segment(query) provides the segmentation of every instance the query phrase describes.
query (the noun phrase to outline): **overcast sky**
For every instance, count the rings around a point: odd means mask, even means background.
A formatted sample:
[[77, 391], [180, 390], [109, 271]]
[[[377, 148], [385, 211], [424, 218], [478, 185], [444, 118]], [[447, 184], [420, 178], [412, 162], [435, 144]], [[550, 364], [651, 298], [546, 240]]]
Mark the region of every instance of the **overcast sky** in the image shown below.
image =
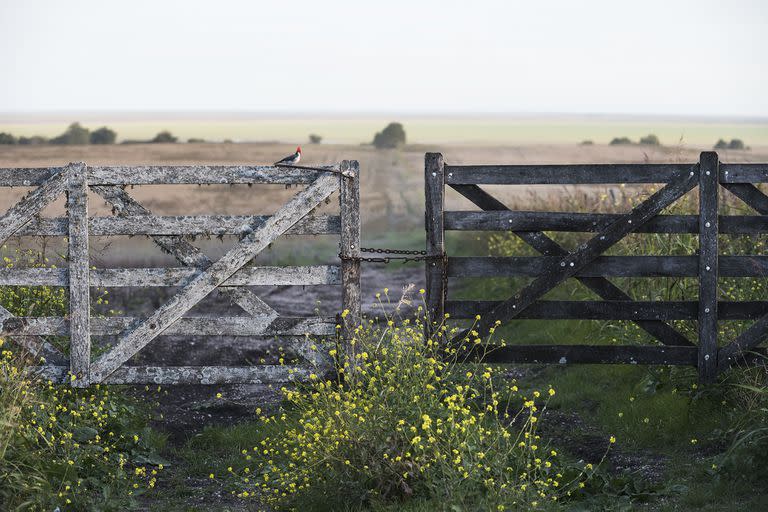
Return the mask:
[[220, 110], [311, 113], [316, 112], [547, 112], [667, 114], [719, 116], [768, 116], [768, 0], [694, 0], [430, 1], [408, 0], [349, 1], [119, 0], [0, 0], [0, 112], [104, 110]]

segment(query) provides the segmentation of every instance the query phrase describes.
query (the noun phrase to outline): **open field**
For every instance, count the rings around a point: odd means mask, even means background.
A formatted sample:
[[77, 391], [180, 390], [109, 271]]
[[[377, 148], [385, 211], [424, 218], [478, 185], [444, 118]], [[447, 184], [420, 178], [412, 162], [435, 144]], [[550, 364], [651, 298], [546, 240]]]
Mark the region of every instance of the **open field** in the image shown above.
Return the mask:
[[369, 144], [374, 134], [391, 121], [403, 122], [410, 144], [446, 144], [466, 146], [483, 145], [577, 144], [587, 139], [597, 144], [607, 144], [614, 137], [626, 136], [636, 141], [641, 137], [654, 132], [666, 146], [681, 143], [712, 147], [718, 139], [740, 138], [749, 146], [768, 146], [768, 121], [761, 119], [728, 119], [596, 116], [558, 115], [513, 115], [465, 116], [361, 115], [342, 117], [297, 116], [291, 117], [252, 117], [245, 114], [149, 114], [145, 116], [120, 114], [97, 114], [62, 117], [0, 114], [0, 132], [9, 132], [19, 136], [41, 135], [51, 137], [62, 133], [70, 122], [78, 120], [85, 126], [92, 128], [106, 125], [117, 131], [119, 140], [146, 140], [163, 130], [169, 130], [183, 141], [193, 137], [214, 141], [304, 143], [311, 133], [321, 135], [328, 144]]

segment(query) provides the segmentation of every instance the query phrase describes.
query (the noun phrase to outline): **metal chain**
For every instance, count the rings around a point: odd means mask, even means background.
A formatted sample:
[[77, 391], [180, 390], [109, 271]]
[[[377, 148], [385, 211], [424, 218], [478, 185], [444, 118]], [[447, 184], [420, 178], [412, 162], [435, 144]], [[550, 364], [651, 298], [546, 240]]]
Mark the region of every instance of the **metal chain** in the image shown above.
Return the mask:
[[[411, 250], [397, 249], [375, 248], [368, 248], [362, 247], [359, 251], [365, 253], [383, 254], [387, 256], [371, 257], [356, 257], [339, 254], [340, 259], [348, 261], [354, 261], [374, 263], [381, 263], [388, 264], [394, 261], [402, 261], [402, 263], [421, 261], [425, 261], [437, 259], [443, 259], [445, 255], [428, 255], [426, 250]], [[390, 254], [404, 255], [406, 256], [389, 256]]]
[[343, 171], [335, 169], [309, 166], [294, 165], [292, 164], [277, 163], [273, 166], [280, 168], [285, 168], [305, 170], [310, 170], [322, 172], [334, 173], [346, 178], [354, 178], [354, 174], [349, 171]]

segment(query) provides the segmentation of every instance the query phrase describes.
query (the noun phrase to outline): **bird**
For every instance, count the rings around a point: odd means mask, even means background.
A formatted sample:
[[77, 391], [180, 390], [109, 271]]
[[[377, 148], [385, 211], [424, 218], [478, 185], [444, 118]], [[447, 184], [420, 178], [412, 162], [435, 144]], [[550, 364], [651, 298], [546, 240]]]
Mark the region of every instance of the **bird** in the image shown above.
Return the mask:
[[283, 164], [291, 165], [298, 164], [301, 158], [301, 148], [302, 147], [298, 146], [295, 153], [284, 158], [274, 163], [274, 165]]

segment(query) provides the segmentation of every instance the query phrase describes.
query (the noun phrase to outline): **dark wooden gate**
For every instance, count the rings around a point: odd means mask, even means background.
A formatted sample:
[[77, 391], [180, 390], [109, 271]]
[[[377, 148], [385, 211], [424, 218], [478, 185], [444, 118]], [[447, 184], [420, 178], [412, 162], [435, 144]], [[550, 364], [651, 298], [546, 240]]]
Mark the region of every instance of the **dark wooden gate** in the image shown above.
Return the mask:
[[[754, 184], [768, 182], [768, 164], [722, 164], [715, 152], [704, 152], [695, 164], [515, 165], [447, 165], [440, 153], [427, 153], [425, 167], [427, 251], [432, 258], [426, 265], [427, 299], [431, 318], [442, 318], [445, 313], [458, 320], [482, 316], [474, 329], [486, 335], [495, 322], [516, 319], [566, 319], [631, 320], [657, 340], [657, 345], [510, 345], [495, 348], [482, 359], [494, 363], [604, 363], [690, 365], [697, 367], [701, 382], [711, 382], [715, 376], [768, 338], [768, 301], [730, 302], [718, 300], [718, 277], [768, 277], [768, 255], [724, 256], [718, 253], [718, 235], [768, 233], [768, 197]], [[625, 214], [513, 211], [478, 185], [584, 185], [621, 183], [648, 184], [661, 183], [663, 187]], [[452, 257], [445, 254], [445, 231], [509, 231], [542, 255], [537, 257]], [[697, 277], [699, 282], [699, 300], [682, 302], [635, 301], [607, 278], [612, 277], [649, 277], [654, 276]], [[631, 233], [698, 233], [699, 251], [688, 256], [603, 256], [604, 252]], [[453, 277], [529, 276], [535, 279], [503, 301], [457, 301], [448, 299], [448, 285]], [[603, 300], [599, 301], [542, 301], [542, 296], [569, 278], [576, 279]], [[721, 186], [760, 215], [719, 216], [718, 197]], [[699, 215], [659, 215], [662, 211], [698, 186]], [[547, 231], [589, 232], [593, 237], [570, 252], [547, 235]], [[733, 340], [718, 340], [718, 321], [757, 319], [751, 326]], [[445, 211], [445, 187], [455, 190], [482, 211]], [[697, 320], [698, 340], [690, 340], [669, 324], [669, 320]], [[466, 330], [454, 339], [459, 341], [468, 335]]]

